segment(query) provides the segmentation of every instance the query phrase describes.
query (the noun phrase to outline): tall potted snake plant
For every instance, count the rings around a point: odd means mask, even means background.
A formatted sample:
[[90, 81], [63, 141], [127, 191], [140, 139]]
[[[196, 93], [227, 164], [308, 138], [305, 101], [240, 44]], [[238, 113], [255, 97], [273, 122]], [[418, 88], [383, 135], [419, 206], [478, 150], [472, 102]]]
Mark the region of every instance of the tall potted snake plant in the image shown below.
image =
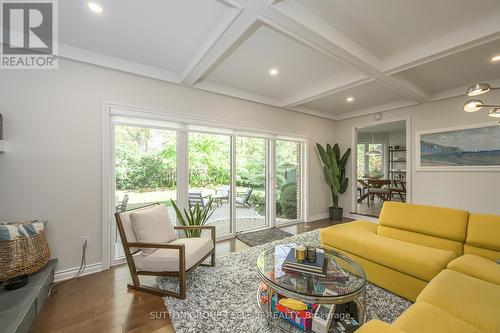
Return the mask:
[[349, 179], [346, 175], [346, 165], [351, 151], [351, 147], [341, 156], [340, 150], [337, 143], [333, 147], [329, 144], [326, 145], [326, 149], [317, 142], [316, 146], [323, 165], [324, 176], [327, 183], [330, 188], [332, 197], [332, 205], [329, 209], [330, 218], [337, 220], [342, 220], [343, 214], [343, 208], [339, 207], [339, 196], [345, 192], [348, 186]]
[[[198, 203], [194, 206], [183, 210], [184, 216], [176, 204], [172, 199], [171, 201], [172, 205], [176, 213], [177, 218], [179, 223], [183, 226], [202, 226], [206, 224], [206, 223], [213, 213], [209, 211], [212, 203], [212, 199], [207, 205], [205, 205], [202, 209]], [[200, 237], [202, 230], [200, 229], [190, 229], [188, 230], [184, 230], [186, 237], [189, 238]]]

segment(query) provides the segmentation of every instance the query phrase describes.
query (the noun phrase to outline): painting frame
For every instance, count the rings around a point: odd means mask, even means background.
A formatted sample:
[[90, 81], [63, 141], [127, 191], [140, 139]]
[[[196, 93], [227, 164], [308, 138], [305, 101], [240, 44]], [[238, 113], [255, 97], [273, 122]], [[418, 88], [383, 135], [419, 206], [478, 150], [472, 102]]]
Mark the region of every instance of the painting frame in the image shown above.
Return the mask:
[[481, 123], [469, 125], [449, 127], [445, 128], [434, 129], [424, 130], [419, 130], [415, 131], [416, 149], [416, 171], [457, 171], [492, 172], [496, 172], [500, 171], [500, 165], [487, 165], [467, 166], [463, 165], [457, 166], [423, 166], [421, 158], [421, 140], [422, 136], [429, 134], [443, 133], [463, 130], [483, 128], [492, 127], [500, 127], [498, 122], [487, 122], [485, 123]]

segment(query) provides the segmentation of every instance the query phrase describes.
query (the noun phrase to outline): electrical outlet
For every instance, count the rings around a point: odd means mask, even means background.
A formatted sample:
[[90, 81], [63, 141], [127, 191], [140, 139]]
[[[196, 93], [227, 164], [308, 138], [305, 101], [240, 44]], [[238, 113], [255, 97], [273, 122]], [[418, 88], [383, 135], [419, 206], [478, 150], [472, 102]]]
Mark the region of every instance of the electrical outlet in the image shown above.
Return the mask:
[[84, 236], [82, 237], [82, 241], [84, 244], [86, 240], [87, 242], [87, 247], [91, 247], [92, 246], [91, 237], [90, 235], [86, 235], [88, 236]]

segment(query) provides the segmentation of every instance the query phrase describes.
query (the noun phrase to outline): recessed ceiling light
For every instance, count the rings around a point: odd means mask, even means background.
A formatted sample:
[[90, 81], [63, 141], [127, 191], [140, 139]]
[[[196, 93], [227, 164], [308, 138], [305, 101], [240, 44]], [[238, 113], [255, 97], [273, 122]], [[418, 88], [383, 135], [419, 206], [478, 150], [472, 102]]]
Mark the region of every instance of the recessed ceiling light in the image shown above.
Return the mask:
[[345, 100], [350, 103], [354, 101], [354, 98], [353, 97], [349, 97]]
[[494, 62], [499, 62], [500, 60], [500, 54], [498, 55], [497, 55], [493, 57], [492, 57], [491, 61]]
[[101, 6], [94, 2], [89, 2], [88, 4], [88, 8], [92, 11], [100, 14], [101, 13], [103, 12], [103, 8]]
[[279, 71], [278, 73], [278, 69], [274, 68], [273, 68], [269, 70], [269, 74], [272, 76], [274, 76], [278, 75]]

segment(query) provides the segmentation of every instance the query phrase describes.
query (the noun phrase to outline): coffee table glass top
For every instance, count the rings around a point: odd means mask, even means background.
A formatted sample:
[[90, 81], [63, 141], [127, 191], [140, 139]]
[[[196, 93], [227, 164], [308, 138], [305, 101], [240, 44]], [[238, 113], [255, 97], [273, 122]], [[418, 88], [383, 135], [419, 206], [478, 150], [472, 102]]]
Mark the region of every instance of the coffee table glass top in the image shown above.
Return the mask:
[[324, 250], [327, 267], [327, 273], [326, 277], [313, 275], [309, 273], [301, 272], [294, 272], [282, 269], [282, 265], [289, 252], [294, 250], [296, 244], [288, 244], [284, 245], [279, 245], [262, 253], [259, 257], [257, 263], [258, 269], [262, 279], [267, 284], [269, 284], [278, 291], [282, 291], [298, 294], [302, 296], [320, 299], [330, 299], [334, 302], [332, 297], [324, 296], [325, 288], [337, 294], [336, 298], [349, 295], [357, 292], [364, 288], [366, 281], [364, 270], [354, 261], [348, 257], [338, 252]]

